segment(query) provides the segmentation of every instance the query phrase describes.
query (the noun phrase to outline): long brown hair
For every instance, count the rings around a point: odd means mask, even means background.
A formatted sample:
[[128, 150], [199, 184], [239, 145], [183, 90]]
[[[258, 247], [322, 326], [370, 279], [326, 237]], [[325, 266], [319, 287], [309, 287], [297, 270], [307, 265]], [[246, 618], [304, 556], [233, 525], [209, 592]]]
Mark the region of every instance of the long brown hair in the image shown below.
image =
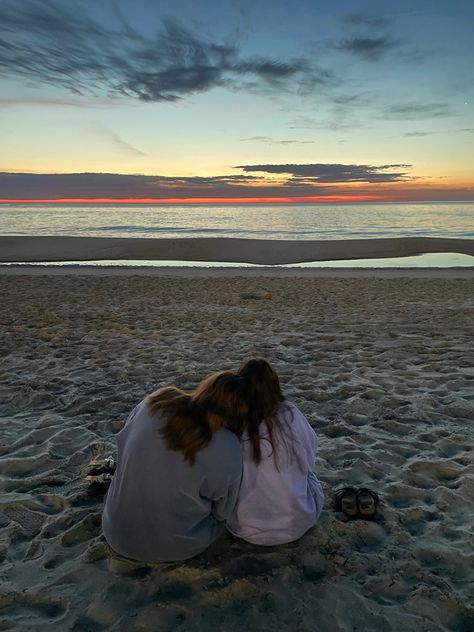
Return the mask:
[[279, 404], [285, 400], [277, 373], [265, 359], [250, 359], [240, 367], [238, 374], [246, 381], [250, 395], [251, 409], [246, 428], [252, 448], [252, 459], [258, 464], [262, 459], [260, 440], [261, 424], [265, 423], [268, 433], [274, 456], [276, 451], [274, 436], [274, 429], [281, 430], [276, 414]]
[[151, 414], [161, 413], [166, 421], [159, 431], [164, 440], [166, 446], [169, 450], [180, 451], [191, 466], [195, 463], [196, 454], [209, 444], [213, 434], [223, 427], [227, 427], [239, 436], [243, 433], [249, 411], [249, 399], [247, 385], [244, 379], [234, 372], [224, 371], [210, 375], [191, 392], [186, 392], [173, 386], [160, 389], [146, 398], [147, 405]]

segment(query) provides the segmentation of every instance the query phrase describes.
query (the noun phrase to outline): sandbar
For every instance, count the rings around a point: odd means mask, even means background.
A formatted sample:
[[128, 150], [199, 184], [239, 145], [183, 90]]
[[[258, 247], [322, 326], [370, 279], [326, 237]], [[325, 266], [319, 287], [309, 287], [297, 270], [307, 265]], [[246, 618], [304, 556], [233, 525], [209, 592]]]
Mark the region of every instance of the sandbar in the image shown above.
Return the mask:
[[474, 256], [474, 240], [468, 239], [417, 237], [310, 241], [302, 240], [272, 240], [225, 238], [190, 238], [174, 239], [85, 237], [67, 236], [0, 236], [0, 262], [41, 262], [64, 261], [127, 260], [168, 260], [249, 263], [267, 265], [287, 264], [320, 261], [405, 257], [428, 253], [458, 253]]

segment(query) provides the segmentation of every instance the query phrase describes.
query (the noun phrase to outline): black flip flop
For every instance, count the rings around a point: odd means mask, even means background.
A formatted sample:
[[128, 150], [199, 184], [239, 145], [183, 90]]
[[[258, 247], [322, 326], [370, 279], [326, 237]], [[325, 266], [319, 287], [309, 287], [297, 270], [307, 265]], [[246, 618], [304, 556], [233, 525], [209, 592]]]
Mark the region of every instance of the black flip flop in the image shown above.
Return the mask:
[[379, 503], [379, 498], [377, 494], [373, 491], [368, 488], [358, 488], [356, 495], [357, 499], [358, 513], [359, 517], [367, 519], [371, 519], [375, 516], [377, 511], [377, 507]]
[[350, 518], [356, 518], [358, 515], [358, 501], [357, 494], [356, 490], [352, 487], [345, 487], [335, 492], [335, 510], [340, 511]]
[[88, 473], [89, 475], [96, 476], [103, 474], [109, 474], [111, 475], [115, 472], [116, 466], [113, 456], [110, 456], [102, 460], [98, 459], [94, 459], [90, 464], [90, 469]]
[[107, 492], [109, 487], [112, 480], [112, 475], [104, 473], [96, 476], [94, 475], [89, 475], [85, 477], [87, 484], [87, 494], [90, 496], [103, 496]]

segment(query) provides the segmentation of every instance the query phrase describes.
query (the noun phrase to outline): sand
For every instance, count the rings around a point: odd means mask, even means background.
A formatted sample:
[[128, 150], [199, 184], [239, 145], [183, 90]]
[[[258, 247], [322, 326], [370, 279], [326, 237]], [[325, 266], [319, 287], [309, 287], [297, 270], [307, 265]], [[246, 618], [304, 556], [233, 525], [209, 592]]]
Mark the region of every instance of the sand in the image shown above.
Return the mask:
[[77, 237], [0, 236], [0, 262], [40, 262], [63, 261], [124, 260], [166, 260], [250, 263], [267, 265], [322, 261], [384, 258], [413, 256], [425, 253], [457, 253], [474, 256], [474, 239], [437, 238], [421, 237], [308, 241], [302, 240], [279, 240], [216, 238], [190, 238], [168, 239]]
[[[0, 277], [1, 368], [0, 379], [1, 447], [0, 630], [37, 630], [227, 632], [267, 631], [294, 632], [469, 631], [474, 629], [473, 586], [474, 543], [472, 534], [474, 493], [472, 356], [473, 324], [473, 276], [465, 278], [383, 278], [376, 273], [355, 278], [260, 276], [195, 277], [125, 276], [57, 276], [20, 274]], [[266, 357], [280, 373], [286, 395], [302, 409], [317, 432], [321, 443], [315, 466], [328, 497], [319, 524], [295, 544], [260, 549], [226, 535], [202, 555], [188, 562], [150, 565], [125, 560], [109, 549], [100, 532], [102, 495], [89, 495], [87, 477], [92, 460], [114, 454], [115, 436], [131, 408], [156, 386], [173, 383], [189, 389], [211, 371], [235, 367], [254, 355]], [[367, 485], [379, 491], [382, 501], [378, 518], [371, 522], [347, 519], [331, 507], [331, 493], [342, 484]]]

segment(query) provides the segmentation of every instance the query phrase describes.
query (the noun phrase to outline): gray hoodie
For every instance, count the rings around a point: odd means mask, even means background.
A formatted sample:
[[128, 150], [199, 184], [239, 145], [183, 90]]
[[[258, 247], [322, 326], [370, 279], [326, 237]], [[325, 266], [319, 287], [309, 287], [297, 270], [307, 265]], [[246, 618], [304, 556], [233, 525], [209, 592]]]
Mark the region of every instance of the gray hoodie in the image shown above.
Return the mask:
[[131, 413], [124, 428], [117, 434], [117, 468], [106, 497], [102, 520], [103, 531], [107, 541], [115, 551], [127, 557], [148, 562], [184, 560], [205, 550], [221, 533], [237, 499], [242, 473], [242, 449], [239, 439], [226, 428], [215, 433], [209, 445], [197, 454], [194, 466], [190, 466], [181, 453], [167, 449], [158, 430], [164, 422], [159, 415], [150, 415], [144, 400]]

